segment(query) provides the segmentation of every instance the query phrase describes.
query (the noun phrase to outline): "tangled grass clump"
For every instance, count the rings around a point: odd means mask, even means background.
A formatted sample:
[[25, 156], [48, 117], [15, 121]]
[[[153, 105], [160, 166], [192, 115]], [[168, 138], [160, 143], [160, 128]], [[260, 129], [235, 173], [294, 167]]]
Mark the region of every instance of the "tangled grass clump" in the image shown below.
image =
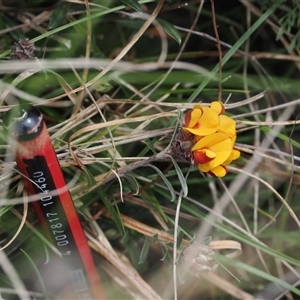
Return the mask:
[[[126, 298], [156, 299], [205, 298], [209, 297], [247, 299], [278, 297], [282, 294], [300, 295], [298, 284], [298, 233], [300, 225], [298, 210], [299, 156], [298, 129], [299, 85], [298, 81], [299, 63], [296, 32], [280, 30], [285, 13], [293, 13], [291, 3], [276, 1], [263, 10], [254, 3], [245, 0], [224, 9], [222, 1], [188, 1], [186, 6], [173, 1], [153, 0], [134, 1], [63, 1], [55, 4], [38, 0], [29, 7], [24, 2], [19, 10], [15, 1], [2, 1], [0, 21], [8, 26], [0, 31], [1, 58], [0, 73], [1, 114], [21, 103], [30, 103], [42, 110], [58, 157], [83, 226], [109, 299]], [[0, 294], [5, 299], [16, 294], [21, 299], [44, 298], [43, 282], [44, 274], [36, 269], [48, 252], [60, 256], [38, 226], [28, 198], [8, 145], [7, 137], [1, 129], [1, 208], [0, 212], [1, 260]]]

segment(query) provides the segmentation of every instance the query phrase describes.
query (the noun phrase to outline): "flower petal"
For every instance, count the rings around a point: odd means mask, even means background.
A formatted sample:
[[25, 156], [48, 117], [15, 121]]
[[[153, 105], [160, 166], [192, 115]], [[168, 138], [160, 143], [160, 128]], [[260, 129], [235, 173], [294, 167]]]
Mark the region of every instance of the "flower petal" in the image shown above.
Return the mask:
[[208, 173], [213, 176], [218, 177], [224, 177], [228, 172], [226, 167], [222, 165], [218, 166], [210, 170]]
[[209, 149], [205, 149], [206, 156], [210, 158], [215, 158], [216, 157], [216, 153], [212, 151]]
[[225, 112], [225, 108], [222, 102], [220, 101], [213, 101], [210, 106], [211, 110], [212, 109], [219, 115], [223, 114]]
[[203, 114], [203, 112], [201, 108], [195, 108], [197, 109], [190, 110], [186, 113], [185, 118], [185, 125], [183, 126], [190, 128], [194, 128], [197, 124], [199, 120], [199, 119]]
[[191, 116], [192, 110], [188, 110], [185, 115], [185, 118], [184, 127], [188, 127], [190, 123], [191, 119]]
[[[184, 127], [184, 129], [195, 135], [201, 136], [205, 136], [214, 133], [218, 130], [220, 121], [219, 122], [219, 117], [217, 113], [213, 110], [207, 107], [202, 107], [202, 109], [194, 109], [191, 115], [190, 121], [188, 125]], [[197, 123], [195, 123], [196, 115], [199, 116], [200, 114], [198, 110], [202, 112], [202, 114], [198, 120], [197, 119]]]
[[230, 142], [229, 150], [230, 149], [231, 151], [232, 147], [231, 144], [231, 140], [229, 136], [225, 133], [213, 133], [202, 138], [193, 146], [192, 151], [200, 150], [205, 149], [211, 149], [211, 151], [213, 147], [217, 147], [217, 150], [222, 149], [222, 144], [225, 140], [226, 146], [226, 150], [228, 147], [228, 142]]
[[236, 128], [235, 130], [236, 125], [236, 121], [229, 117], [224, 115], [220, 115], [222, 116], [219, 116], [220, 123], [219, 130], [217, 131], [226, 133], [232, 138], [234, 138], [236, 135]]
[[[193, 157], [196, 162], [200, 164], [204, 164], [210, 162], [216, 155], [216, 154], [206, 149], [202, 151], [194, 151], [193, 153]], [[211, 155], [212, 157], [208, 156]], [[211, 153], [206, 153], [209, 152]]]
[[238, 159], [240, 156], [240, 151], [235, 149], [232, 149], [232, 151], [229, 157], [228, 158], [223, 164], [225, 166], [229, 165], [232, 161]]
[[235, 160], [239, 158], [241, 153], [240, 152], [239, 150], [233, 149], [231, 155], [232, 160]]

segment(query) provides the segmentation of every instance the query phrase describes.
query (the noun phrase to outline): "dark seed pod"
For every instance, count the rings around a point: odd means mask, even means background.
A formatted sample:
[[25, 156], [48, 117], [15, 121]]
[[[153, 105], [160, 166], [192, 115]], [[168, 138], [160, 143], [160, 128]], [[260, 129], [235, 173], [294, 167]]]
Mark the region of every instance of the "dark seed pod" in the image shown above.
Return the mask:
[[15, 43], [13, 47], [12, 48], [11, 55], [11, 59], [14, 60], [21, 60], [32, 59], [35, 48], [34, 43], [33, 43], [27, 38], [22, 38], [24, 39], [20, 39], [19, 42]]
[[191, 149], [194, 143], [195, 143], [194, 139], [194, 135], [181, 129], [179, 129], [179, 131], [173, 142], [171, 146], [171, 154], [175, 155], [181, 159], [186, 161], [193, 165], [194, 161]]

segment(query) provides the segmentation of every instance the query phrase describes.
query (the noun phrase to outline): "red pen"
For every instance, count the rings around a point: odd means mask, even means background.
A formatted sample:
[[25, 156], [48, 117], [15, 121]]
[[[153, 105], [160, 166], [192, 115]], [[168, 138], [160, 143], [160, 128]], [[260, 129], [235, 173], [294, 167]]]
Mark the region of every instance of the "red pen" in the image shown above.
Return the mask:
[[24, 182], [29, 194], [39, 198], [33, 204], [34, 209], [39, 220], [51, 241], [62, 254], [61, 264], [63, 265], [63, 274], [59, 271], [52, 276], [67, 276], [70, 287], [68, 290], [72, 293], [74, 298], [81, 299], [105, 299], [99, 275], [95, 265], [88, 245], [79, 219], [70, 194], [67, 188], [62, 171], [57, 158], [41, 112], [37, 108], [30, 106], [25, 107], [16, 107], [12, 109], [6, 114], [3, 122], [8, 131], [10, 143], [13, 150], [18, 168], [23, 177]]

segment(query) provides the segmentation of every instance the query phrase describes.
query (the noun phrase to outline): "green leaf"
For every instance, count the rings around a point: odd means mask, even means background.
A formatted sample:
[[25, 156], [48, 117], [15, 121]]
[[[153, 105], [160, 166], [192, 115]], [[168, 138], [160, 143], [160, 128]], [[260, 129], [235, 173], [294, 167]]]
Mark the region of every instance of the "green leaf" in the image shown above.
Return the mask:
[[1, 208], [0, 211], [0, 217], [2, 217], [2, 216], [13, 208], [14, 204], [10, 205], [7, 205]]
[[[2, 29], [7, 28], [12, 28], [18, 25], [14, 18], [10, 18], [8, 15], [4, 14], [1, 15], [2, 22], [1, 22], [4, 26], [3, 25]], [[10, 33], [10, 34], [14, 39], [15, 41], [19, 41], [20, 39], [25, 37], [24, 34], [21, 29], [16, 28], [15, 30], [11, 30]]]
[[149, 241], [151, 241], [153, 243], [157, 243], [158, 241], [158, 234], [154, 234], [153, 236], [148, 237]]
[[46, 286], [43, 279], [41, 274], [37, 266], [31, 257], [22, 249], [19, 250], [26, 256], [26, 257], [32, 266], [36, 274], [38, 279], [44, 295], [46, 300], [47, 299], [50, 300], [50, 298], [47, 291]]
[[149, 250], [149, 241], [150, 240], [146, 239], [143, 245], [140, 256], [138, 264], [143, 264], [145, 263], [148, 256]]
[[153, 147], [153, 142], [149, 139], [147, 139], [142, 142], [145, 143], [151, 151], [155, 154], [157, 153], [157, 152], [154, 146]]
[[130, 7], [138, 12], [142, 11], [141, 10], [141, 7], [139, 3], [137, 2], [139, 1], [133, 0], [121, 0], [122, 3], [127, 6]]
[[175, 159], [171, 156], [170, 157], [171, 159], [175, 168], [176, 172], [182, 188], [183, 192], [183, 196], [186, 197], [188, 193], [188, 189], [187, 185], [186, 180], [182, 172], [180, 167], [178, 165]]
[[155, 166], [150, 164], [148, 166], [154, 169], [162, 179], [167, 187], [172, 197], [171, 199], [171, 203], [176, 197], [176, 195], [174, 189], [172, 185], [168, 180], [165, 175], [161, 172], [162, 171]]
[[100, 191], [99, 190], [99, 195], [101, 198], [104, 205], [108, 211], [111, 215], [112, 218], [115, 223], [116, 226], [119, 231], [120, 234], [125, 235], [126, 232], [122, 221], [121, 218], [119, 210], [117, 205], [113, 205], [115, 204], [111, 202], [111, 199], [110, 199], [106, 196], [104, 192]]
[[110, 91], [113, 87], [109, 82], [102, 82], [98, 84], [96, 82], [94, 86], [94, 87], [96, 91], [102, 93], [106, 93]]
[[86, 175], [86, 178], [88, 183], [88, 187], [93, 187], [91, 186], [96, 185], [96, 181], [92, 173], [85, 167], [82, 168], [82, 169]]
[[58, 5], [54, 10], [51, 17], [48, 27], [49, 30], [51, 30], [58, 27], [62, 24], [65, 19], [67, 12], [67, 6], [65, 5]]
[[166, 21], [162, 19], [158, 18], [157, 17], [157, 21], [168, 35], [172, 37], [178, 44], [181, 44], [181, 37], [179, 32], [173, 25]]
[[126, 179], [130, 185], [130, 188], [133, 192], [134, 190], [134, 195], [137, 195], [139, 192], [139, 185], [137, 179], [135, 177], [128, 174], [124, 175], [124, 179], [125, 177]]
[[284, 33], [285, 28], [283, 26], [281, 27], [280, 27], [277, 33], [276, 37], [276, 41], [277, 41], [281, 38]]
[[168, 221], [167, 215], [164, 212], [159, 202], [159, 201], [155, 195], [154, 196], [151, 190], [148, 190], [147, 194], [147, 198], [149, 198], [150, 199], [149, 204], [163, 217], [166, 222]]

